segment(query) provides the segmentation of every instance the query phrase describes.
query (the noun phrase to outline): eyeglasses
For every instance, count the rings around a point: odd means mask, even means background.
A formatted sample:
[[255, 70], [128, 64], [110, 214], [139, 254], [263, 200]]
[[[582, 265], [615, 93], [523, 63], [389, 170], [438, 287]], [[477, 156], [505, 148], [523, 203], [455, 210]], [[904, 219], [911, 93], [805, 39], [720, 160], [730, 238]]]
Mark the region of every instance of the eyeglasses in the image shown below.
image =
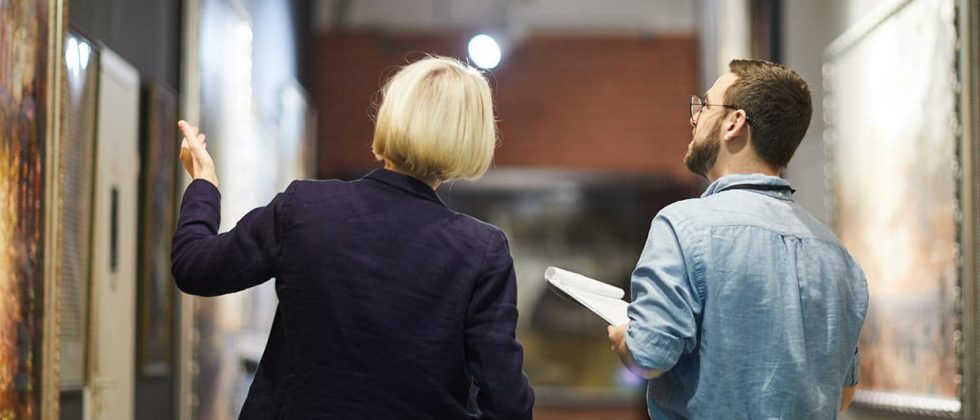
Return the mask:
[[[721, 106], [726, 108], [735, 109], [735, 110], [740, 109], [736, 106], [727, 104], [708, 104], [706, 100], [702, 97], [695, 95], [690, 95], [690, 108], [691, 116], [692, 120], [696, 123], [699, 115], [703, 108], [711, 106]], [[747, 116], [745, 120], [751, 123], [751, 121]]]

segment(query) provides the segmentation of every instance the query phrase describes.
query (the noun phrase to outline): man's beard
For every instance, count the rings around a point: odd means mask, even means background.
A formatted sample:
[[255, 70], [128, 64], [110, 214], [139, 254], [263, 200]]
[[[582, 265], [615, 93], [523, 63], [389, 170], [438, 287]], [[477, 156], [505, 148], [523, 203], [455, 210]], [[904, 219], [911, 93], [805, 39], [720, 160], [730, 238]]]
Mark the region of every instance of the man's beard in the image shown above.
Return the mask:
[[703, 176], [707, 178], [709, 170], [714, 166], [720, 151], [721, 145], [720, 134], [721, 136], [721, 120], [718, 120], [709, 132], [706, 138], [702, 141], [693, 141], [690, 150], [684, 158], [684, 162], [688, 169], [694, 173]]

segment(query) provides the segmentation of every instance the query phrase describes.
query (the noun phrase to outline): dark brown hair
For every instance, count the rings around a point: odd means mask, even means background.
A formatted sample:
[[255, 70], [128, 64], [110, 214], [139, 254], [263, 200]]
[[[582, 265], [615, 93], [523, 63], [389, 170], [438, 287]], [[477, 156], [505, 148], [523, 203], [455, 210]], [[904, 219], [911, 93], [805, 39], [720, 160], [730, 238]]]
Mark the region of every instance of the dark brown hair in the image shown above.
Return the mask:
[[745, 111], [751, 128], [753, 149], [763, 161], [778, 168], [785, 168], [801, 142], [809, 126], [812, 113], [811, 93], [807, 83], [794, 71], [782, 65], [762, 60], [732, 60], [729, 65], [731, 72], [739, 77], [728, 89], [725, 94], [725, 102]]

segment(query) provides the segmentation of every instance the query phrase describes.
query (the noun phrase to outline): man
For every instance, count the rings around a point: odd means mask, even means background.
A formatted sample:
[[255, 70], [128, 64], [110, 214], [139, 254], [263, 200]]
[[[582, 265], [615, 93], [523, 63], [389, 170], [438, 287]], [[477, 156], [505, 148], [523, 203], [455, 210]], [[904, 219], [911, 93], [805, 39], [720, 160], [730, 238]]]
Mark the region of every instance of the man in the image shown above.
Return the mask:
[[629, 307], [629, 323], [608, 330], [612, 349], [630, 369], [648, 379], [648, 410], [652, 418], [741, 419], [829, 419], [848, 406], [859, 377], [857, 344], [868, 302], [866, 279], [856, 262], [830, 231], [792, 201], [791, 186], [779, 176], [805, 135], [813, 111], [808, 85], [793, 71], [780, 65], [756, 60], [733, 60], [729, 72], [720, 77], [702, 98], [691, 96], [692, 139], [684, 160], [690, 170], [713, 181], [700, 198], [682, 201], [664, 208], [653, 220], [648, 239], [632, 277], [632, 302]]

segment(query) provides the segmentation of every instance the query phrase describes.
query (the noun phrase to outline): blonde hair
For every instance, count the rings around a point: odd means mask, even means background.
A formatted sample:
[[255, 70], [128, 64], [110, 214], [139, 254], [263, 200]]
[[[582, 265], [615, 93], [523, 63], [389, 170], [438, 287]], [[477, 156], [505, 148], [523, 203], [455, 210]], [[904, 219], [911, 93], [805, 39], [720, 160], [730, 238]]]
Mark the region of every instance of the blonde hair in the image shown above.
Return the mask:
[[489, 84], [480, 72], [455, 59], [436, 56], [430, 56], [402, 68], [387, 83], [382, 91], [381, 105], [378, 111], [372, 150], [378, 160], [389, 159], [399, 170], [426, 181], [479, 178], [489, 168], [496, 145], [496, 127]]

